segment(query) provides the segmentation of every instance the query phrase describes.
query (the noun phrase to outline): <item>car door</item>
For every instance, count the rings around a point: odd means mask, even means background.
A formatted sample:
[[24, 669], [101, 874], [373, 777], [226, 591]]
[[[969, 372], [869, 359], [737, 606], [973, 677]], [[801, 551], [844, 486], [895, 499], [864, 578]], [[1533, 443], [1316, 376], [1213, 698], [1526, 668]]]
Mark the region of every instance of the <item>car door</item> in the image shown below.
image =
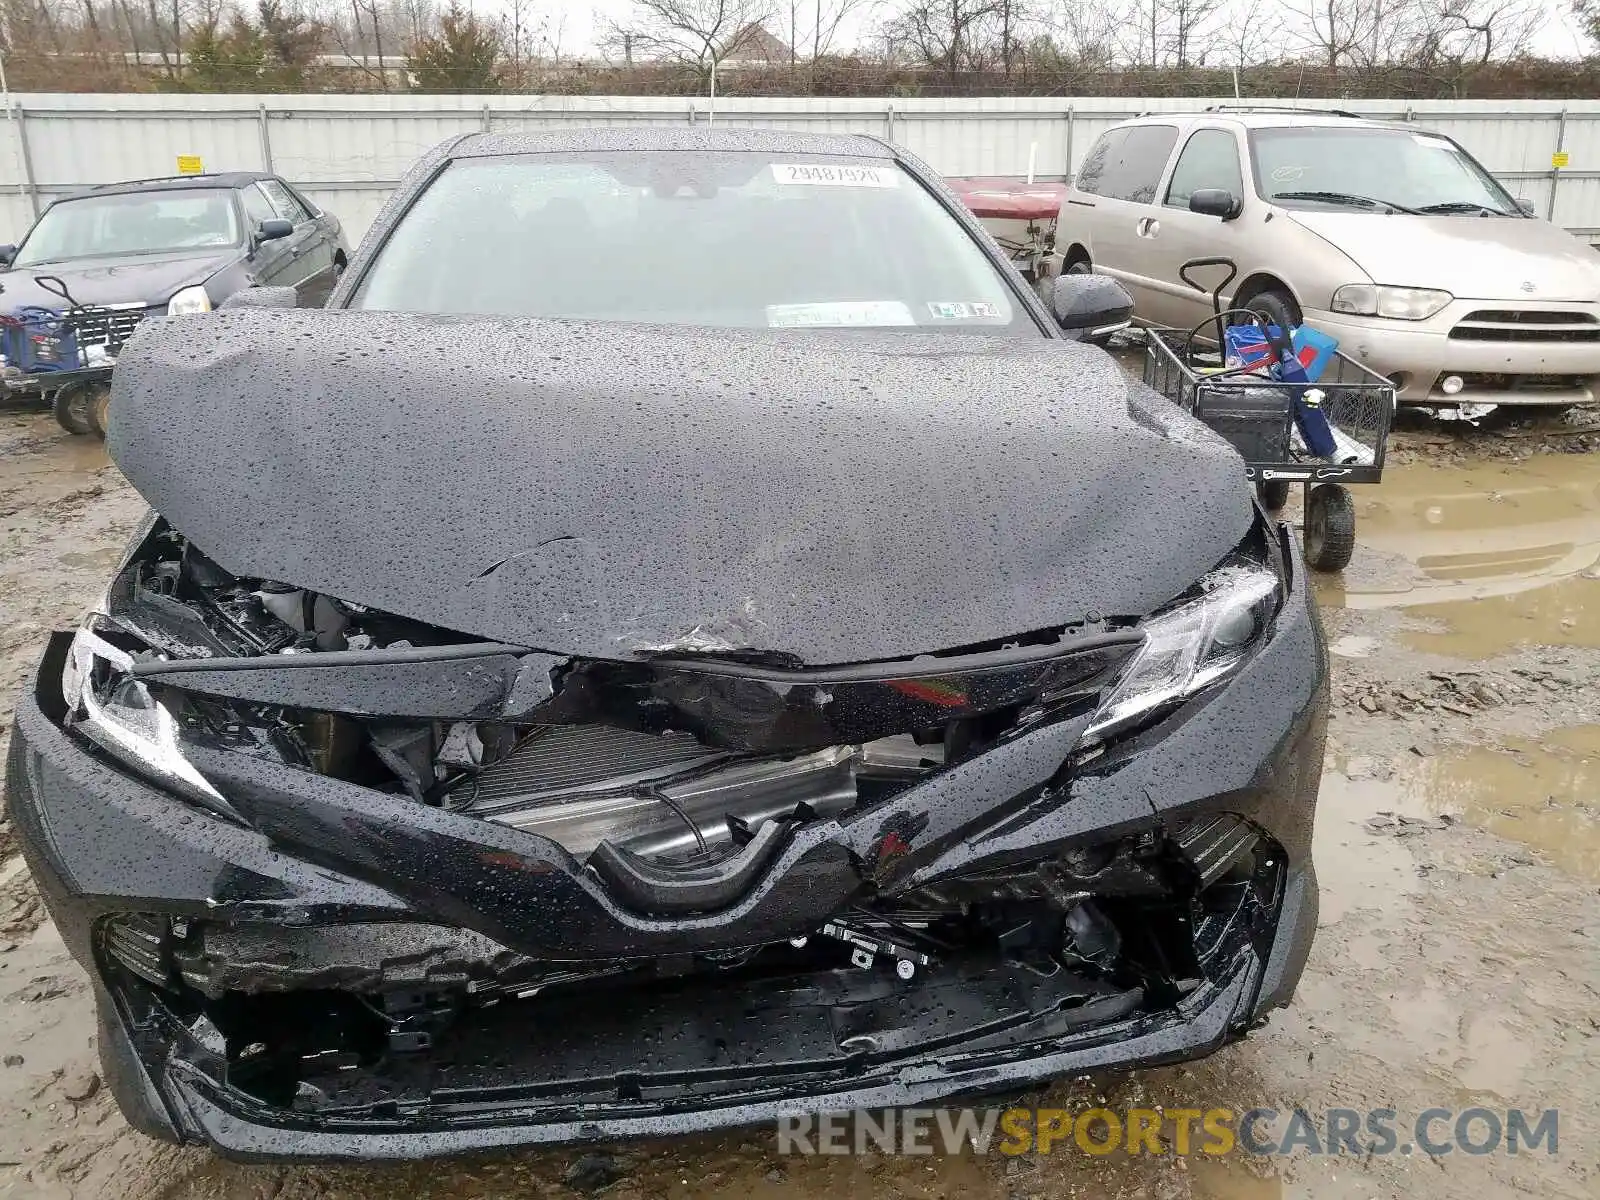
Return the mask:
[[267, 196], [255, 183], [239, 189], [239, 199], [245, 215], [247, 228], [251, 238], [252, 250], [247, 263], [253, 283], [262, 286], [293, 286], [297, 276], [297, 270], [288, 237], [259, 242], [257, 235], [263, 221], [279, 219], [280, 215]]
[[311, 212], [279, 179], [262, 179], [258, 185], [281, 217], [290, 221], [294, 228], [293, 234], [286, 240], [294, 264], [286, 284], [297, 289], [300, 307], [320, 307], [325, 301], [335, 282], [333, 247]]
[[1126, 126], [1109, 131], [1093, 149], [1079, 173], [1072, 205], [1075, 220], [1084, 215], [1092, 229], [1091, 256], [1095, 271], [1117, 277], [1134, 297], [1136, 314], [1146, 319], [1155, 279], [1148, 243], [1159, 228], [1158, 188], [1177, 139], [1179, 127], [1161, 122]]
[[[1160, 324], [1188, 328], [1202, 322], [1212, 312], [1209, 294], [1194, 289], [1181, 280], [1180, 269], [1186, 261], [1203, 257], [1229, 257], [1246, 270], [1252, 235], [1246, 232], [1243, 221], [1189, 211], [1192, 193], [1205, 189], [1226, 191], [1236, 199], [1239, 212], [1245, 203], [1241, 139], [1236, 127], [1220, 124], [1194, 128], [1183, 141], [1163, 190], [1158, 229], [1147, 245], [1152, 271], [1149, 286], [1149, 316]], [[1220, 284], [1227, 276], [1225, 268], [1196, 268], [1194, 277], [1208, 287]]]

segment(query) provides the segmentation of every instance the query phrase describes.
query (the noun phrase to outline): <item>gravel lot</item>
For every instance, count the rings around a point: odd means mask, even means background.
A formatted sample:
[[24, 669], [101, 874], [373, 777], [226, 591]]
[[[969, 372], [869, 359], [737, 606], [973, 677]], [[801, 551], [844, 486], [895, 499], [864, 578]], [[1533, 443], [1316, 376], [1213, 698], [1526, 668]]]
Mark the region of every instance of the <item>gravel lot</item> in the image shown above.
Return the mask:
[[[580, 1151], [375, 1169], [239, 1167], [151, 1142], [125, 1128], [98, 1079], [88, 985], [48, 923], [4, 824], [0, 831], [0, 1197], [502, 1197], [574, 1194], [575, 1185], [601, 1186], [614, 1198], [790, 1195], [1163, 1198], [1600, 1196], [1600, 607], [1600, 435], [1579, 416], [1565, 424], [1468, 426], [1408, 418], [1384, 486], [1358, 490], [1361, 546], [1346, 575], [1317, 582], [1335, 655], [1334, 717], [1315, 846], [1324, 891], [1322, 927], [1295, 1005], [1245, 1042], [1192, 1066], [1060, 1083], [1029, 1101], [1059, 1105], [1355, 1108], [1561, 1107], [1559, 1155], [1187, 1160], [1173, 1156], [1089, 1158], [1074, 1150], [1035, 1158], [778, 1159], [770, 1130], [612, 1148], [569, 1177]], [[0, 412], [0, 719], [27, 675], [46, 631], [70, 625], [94, 599], [143, 507], [95, 442], [64, 435], [45, 414]]]

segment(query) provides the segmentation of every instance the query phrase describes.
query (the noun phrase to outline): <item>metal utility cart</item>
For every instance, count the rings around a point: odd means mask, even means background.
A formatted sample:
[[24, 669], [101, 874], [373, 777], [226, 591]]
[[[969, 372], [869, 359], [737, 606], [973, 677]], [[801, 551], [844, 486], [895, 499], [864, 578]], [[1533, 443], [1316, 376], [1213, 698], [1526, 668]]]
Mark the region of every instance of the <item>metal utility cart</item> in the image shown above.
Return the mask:
[[[1395, 388], [1389, 380], [1335, 350], [1317, 379], [1309, 383], [1281, 383], [1264, 375], [1264, 364], [1225, 365], [1226, 326], [1269, 323], [1266, 317], [1244, 309], [1224, 310], [1221, 296], [1237, 274], [1237, 265], [1226, 258], [1188, 260], [1179, 271], [1184, 282], [1202, 292], [1207, 290], [1190, 276], [1195, 268], [1226, 267], [1227, 276], [1211, 290], [1214, 317], [1191, 330], [1153, 329], [1148, 332], [1143, 378], [1146, 384], [1181, 406], [1232, 443], [1245, 459], [1247, 478], [1254, 482], [1265, 508], [1282, 509], [1295, 482], [1304, 488], [1304, 552], [1307, 563], [1318, 571], [1341, 571], [1352, 558], [1355, 541], [1355, 508], [1347, 485], [1380, 482], [1387, 438], [1395, 408]], [[1334, 455], [1321, 457], [1309, 453], [1296, 427], [1296, 403], [1321, 409], [1337, 446]]]
[[146, 312], [143, 305], [102, 306], [78, 304], [57, 276], [37, 276], [36, 283], [63, 298], [61, 310], [33, 306], [0, 317], [0, 391], [9, 396], [35, 396], [51, 404], [58, 423], [71, 432], [104, 434], [113, 368], [123, 343]]

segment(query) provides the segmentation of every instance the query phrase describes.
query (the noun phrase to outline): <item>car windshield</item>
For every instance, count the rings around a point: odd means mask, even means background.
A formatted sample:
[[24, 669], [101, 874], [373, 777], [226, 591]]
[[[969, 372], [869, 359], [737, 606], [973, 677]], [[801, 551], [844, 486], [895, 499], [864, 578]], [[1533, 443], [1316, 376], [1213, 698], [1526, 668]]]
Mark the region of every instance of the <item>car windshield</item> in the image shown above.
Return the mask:
[[196, 248], [230, 247], [241, 243], [241, 230], [231, 195], [224, 189], [190, 189], [91, 196], [56, 203], [40, 218], [15, 257], [13, 266], [29, 266], [89, 257], [136, 255]]
[[568, 318], [723, 327], [929, 327], [956, 331], [1041, 333], [978, 244], [916, 179], [892, 161], [724, 153], [597, 153], [565, 159], [544, 155], [458, 160], [432, 182], [391, 231], [351, 302], [357, 309]]
[[1378, 213], [1393, 208], [1439, 213], [1520, 215], [1512, 199], [1481, 166], [1451, 140], [1434, 134], [1377, 127], [1286, 127], [1257, 129], [1250, 132], [1257, 191], [1262, 198], [1294, 206], [1334, 206]]

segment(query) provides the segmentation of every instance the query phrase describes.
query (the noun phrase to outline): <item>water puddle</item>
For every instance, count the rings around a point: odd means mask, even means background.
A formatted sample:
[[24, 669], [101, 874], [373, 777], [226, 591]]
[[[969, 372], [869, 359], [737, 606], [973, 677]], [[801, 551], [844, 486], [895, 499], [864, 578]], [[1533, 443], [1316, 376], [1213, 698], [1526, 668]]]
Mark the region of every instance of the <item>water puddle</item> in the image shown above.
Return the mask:
[[1389, 764], [1362, 757], [1333, 756], [1322, 782], [1313, 847], [1321, 888], [1321, 925], [1332, 925], [1350, 910], [1417, 889], [1416, 862], [1405, 844], [1410, 836], [1445, 816], [1537, 851], [1559, 869], [1585, 879], [1600, 881], [1600, 724], [1556, 729], [1538, 740], [1511, 739], [1496, 747], [1463, 747], [1425, 759], [1408, 756]]
[[[1319, 880], [1319, 927], [1332, 926], [1354, 908], [1386, 906], [1397, 896], [1416, 892], [1420, 887], [1415, 860], [1399, 838], [1368, 832], [1364, 823], [1380, 811], [1394, 812], [1408, 798], [1399, 795], [1393, 781], [1351, 778], [1332, 769], [1323, 775], [1313, 835], [1313, 856]], [[1345, 769], [1356, 769], [1352, 762]]]
[[1563, 871], [1600, 882], [1600, 726], [1591, 725], [1556, 730], [1536, 742], [1516, 738], [1495, 749], [1479, 747], [1417, 761], [1395, 777], [1401, 806], [1431, 814], [1447, 814], [1538, 851]]
[[1518, 463], [1474, 463], [1469, 466], [1421, 464], [1392, 468], [1380, 486], [1356, 489], [1358, 548], [1355, 560], [1342, 576], [1319, 578], [1316, 590], [1325, 605], [1358, 609], [1404, 607], [1411, 615], [1439, 622], [1440, 630], [1405, 635], [1415, 648], [1465, 658], [1489, 657], [1528, 644], [1600, 646], [1600, 462], [1592, 455], [1551, 455]]
[[1210, 1157], [1199, 1155], [1187, 1160], [1192, 1200], [1284, 1200], [1286, 1194], [1282, 1181], [1275, 1176], [1255, 1174], [1238, 1156]]
[[98, 438], [68, 435], [53, 423], [33, 416], [23, 419], [11, 414], [10, 419], [16, 430], [27, 432], [19, 441], [7, 437], [4, 454], [0, 459], [0, 511], [6, 507], [4, 496], [14, 493], [31, 504], [46, 503], [80, 489], [92, 480], [95, 472], [110, 465], [103, 443]]
[[1358, 635], [1346, 635], [1336, 639], [1329, 645], [1330, 652], [1337, 657], [1358, 659], [1371, 657], [1381, 646], [1377, 638]]

